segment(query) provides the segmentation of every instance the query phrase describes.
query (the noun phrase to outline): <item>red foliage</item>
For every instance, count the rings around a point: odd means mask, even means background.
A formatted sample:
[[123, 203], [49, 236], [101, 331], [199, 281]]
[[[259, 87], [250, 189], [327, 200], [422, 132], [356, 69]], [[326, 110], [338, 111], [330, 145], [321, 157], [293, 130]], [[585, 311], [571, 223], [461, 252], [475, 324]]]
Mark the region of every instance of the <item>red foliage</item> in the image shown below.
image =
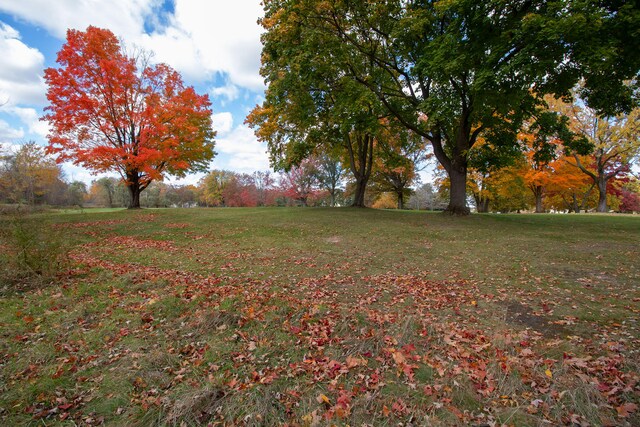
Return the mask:
[[623, 187], [620, 192], [621, 201], [619, 208], [621, 212], [640, 212], [640, 195], [637, 193]]
[[90, 26], [86, 31], [68, 30], [66, 42], [58, 53], [57, 62], [61, 67], [45, 69], [45, 80], [48, 85], [47, 98], [50, 104], [44, 117], [51, 125], [48, 152], [57, 154], [59, 162], [68, 160], [97, 172], [117, 171], [133, 191], [140, 192], [153, 180], [161, 179], [165, 173], [183, 177], [188, 170], [199, 170], [206, 167], [213, 154], [210, 102], [207, 95], [198, 95], [192, 87], [186, 87], [178, 73], [165, 64], [149, 65], [147, 55], [141, 53], [136, 57], [128, 56], [116, 37], [111, 31]]
[[317, 165], [311, 160], [307, 159], [298, 166], [292, 167], [291, 170], [284, 174], [280, 181], [280, 186], [284, 197], [288, 198], [295, 204], [299, 204], [306, 206], [314, 199], [318, 199], [322, 191], [318, 189], [317, 174]]
[[249, 180], [242, 176], [235, 176], [226, 184], [222, 194], [225, 205], [229, 207], [254, 207], [258, 206], [258, 192], [254, 184]]

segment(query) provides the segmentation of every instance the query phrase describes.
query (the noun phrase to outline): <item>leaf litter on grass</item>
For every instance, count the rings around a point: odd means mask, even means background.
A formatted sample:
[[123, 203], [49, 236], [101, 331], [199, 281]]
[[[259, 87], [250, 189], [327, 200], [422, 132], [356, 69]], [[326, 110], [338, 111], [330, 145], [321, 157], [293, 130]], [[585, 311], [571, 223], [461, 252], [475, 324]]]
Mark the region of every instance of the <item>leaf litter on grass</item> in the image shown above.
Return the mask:
[[[305, 276], [297, 271], [315, 264], [313, 258], [297, 256], [296, 261], [280, 266], [282, 277], [258, 279], [234, 274], [202, 274], [154, 265], [109, 260], [100, 255], [103, 248], [119, 241], [125, 250], [170, 251], [179, 257], [180, 247], [133, 236], [111, 236], [75, 249], [71, 255], [76, 265], [59, 290], [41, 290], [37, 309], [25, 300], [23, 309], [3, 321], [3, 375], [10, 400], [3, 400], [0, 416], [5, 420], [42, 420], [47, 423], [72, 421], [83, 424], [151, 424], [272, 425], [379, 424], [480, 425], [633, 425], [638, 419], [638, 335], [624, 336], [624, 326], [596, 325], [590, 335], [575, 333], [579, 319], [557, 314], [553, 288], [490, 289], [480, 280], [455, 277], [450, 280], [431, 280], [430, 273], [361, 275], [330, 268], [322, 275]], [[42, 358], [32, 352], [42, 344], [52, 347], [53, 356]], [[16, 390], [30, 383], [43, 390], [27, 394]], [[79, 306], [102, 305], [101, 311], [80, 313]], [[264, 262], [279, 262], [277, 256]], [[236, 256], [244, 262], [251, 257]]]

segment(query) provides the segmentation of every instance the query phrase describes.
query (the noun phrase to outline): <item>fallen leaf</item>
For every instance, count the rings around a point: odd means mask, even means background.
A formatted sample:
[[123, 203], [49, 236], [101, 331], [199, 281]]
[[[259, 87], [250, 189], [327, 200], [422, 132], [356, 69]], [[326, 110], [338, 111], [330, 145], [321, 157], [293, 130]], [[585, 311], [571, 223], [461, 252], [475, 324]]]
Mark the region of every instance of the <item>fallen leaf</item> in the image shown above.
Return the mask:
[[326, 395], [322, 394], [321, 394], [316, 397], [317, 402], [322, 404], [323, 403], [329, 405], [330, 405], [330, 400]]
[[618, 416], [622, 418], [626, 418], [627, 417], [631, 414], [637, 411], [638, 407], [638, 405], [633, 403], [626, 403], [615, 408], [618, 413]]

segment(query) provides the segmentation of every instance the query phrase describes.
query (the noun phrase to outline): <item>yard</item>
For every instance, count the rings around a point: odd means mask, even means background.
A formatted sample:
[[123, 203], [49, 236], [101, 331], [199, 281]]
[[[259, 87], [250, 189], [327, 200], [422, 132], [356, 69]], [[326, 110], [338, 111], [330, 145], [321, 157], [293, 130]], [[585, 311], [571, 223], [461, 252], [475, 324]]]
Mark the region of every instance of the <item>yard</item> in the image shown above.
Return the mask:
[[0, 219], [4, 239], [0, 254], [7, 266], [29, 239], [15, 239], [15, 229], [31, 231], [57, 242], [68, 256], [64, 268], [51, 281], [5, 281], [0, 289], [0, 423], [4, 425], [455, 425], [640, 425], [640, 368], [640, 217], [593, 215], [476, 215], [460, 219], [435, 213], [362, 209], [230, 208], [51, 212], [20, 220]]

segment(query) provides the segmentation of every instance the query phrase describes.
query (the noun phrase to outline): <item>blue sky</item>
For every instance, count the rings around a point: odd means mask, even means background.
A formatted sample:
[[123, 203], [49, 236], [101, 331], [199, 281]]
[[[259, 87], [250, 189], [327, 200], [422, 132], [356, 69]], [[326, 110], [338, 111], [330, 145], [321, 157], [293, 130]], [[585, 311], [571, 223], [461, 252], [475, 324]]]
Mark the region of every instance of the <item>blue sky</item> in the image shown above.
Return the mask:
[[[248, 112], [263, 99], [264, 85], [259, 73], [261, 45], [259, 41], [261, 29], [256, 22], [263, 12], [258, 0], [0, 0], [0, 137], [0, 144], [10, 149], [31, 140], [46, 145], [47, 123], [38, 120], [46, 103], [46, 87], [42, 78], [44, 68], [56, 66], [56, 54], [64, 42], [66, 30], [70, 28], [82, 30], [91, 25], [109, 29], [126, 42], [154, 52], [154, 60], [167, 63], [180, 72], [187, 83], [194, 86], [199, 93], [208, 93], [213, 105], [213, 124], [218, 133], [216, 140], [217, 156], [210, 167], [247, 172], [269, 169], [266, 146], [256, 140], [252, 130], [242, 124]], [[67, 179], [89, 182], [97, 177], [84, 169], [65, 163], [63, 167]], [[196, 183], [203, 174], [194, 174], [177, 183]]]

